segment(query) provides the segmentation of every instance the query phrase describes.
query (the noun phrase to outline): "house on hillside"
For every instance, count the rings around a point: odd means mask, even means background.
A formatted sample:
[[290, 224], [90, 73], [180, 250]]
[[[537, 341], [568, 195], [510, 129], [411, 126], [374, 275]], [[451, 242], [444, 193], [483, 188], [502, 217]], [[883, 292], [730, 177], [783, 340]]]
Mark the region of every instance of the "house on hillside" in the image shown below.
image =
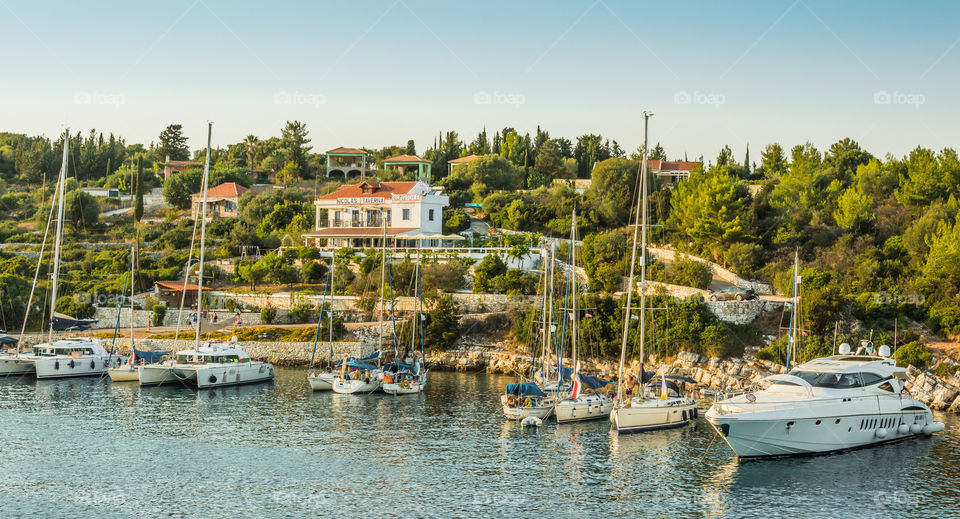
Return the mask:
[[[206, 218], [233, 217], [238, 216], [239, 206], [239, 198], [250, 189], [233, 182], [227, 182], [214, 187], [207, 190], [207, 205]], [[191, 195], [192, 205], [192, 218], [196, 218], [200, 211], [200, 207], [203, 201], [203, 192], [199, 192]]]
[[181, 161], [175, 160], [171, 161], [168, 154], [163, 164], [164, 168], [163, 170], [164, 180], [169, 179], [173, 174], [184, 172], [192, 168], [204, 167], [204, 162], [200, 161]]
[[341, 186], [333, 192], [318, 197], [315, 203], [317, 209], [315, 231], [302, 234], [306, 245], [321, 246], [322, 240], [326, 240], [326, 247], [381, 247], [385, 235], [388, 247], [398, 248], [411, 247], [438, 247], [447, 242], [463, 239], [459, 236], [446, 236], [442, 235], [443, 209], [449, 205], [449, 197], [443, 194], [440, 188], [432, 187], [424, 181], [392, 182], [365, 181], [355, 184]]
[[694, 168], [700, 164], [700, 162], [692, 161], [677, 161], [655, 160], [647, 160], [647, 166], [648, 172], [655, 175], [660, 178], [664, 185], [673, 185], [678, 182], [689, 177]]
[[325, 152], [326, 160], [326, 176], [343, 178], [344, 180], [352, 178], [362, 178], [366, 176], [370, 163], [368, 160], [369, 154], [364, 150], [356, 148], [339, 147]]

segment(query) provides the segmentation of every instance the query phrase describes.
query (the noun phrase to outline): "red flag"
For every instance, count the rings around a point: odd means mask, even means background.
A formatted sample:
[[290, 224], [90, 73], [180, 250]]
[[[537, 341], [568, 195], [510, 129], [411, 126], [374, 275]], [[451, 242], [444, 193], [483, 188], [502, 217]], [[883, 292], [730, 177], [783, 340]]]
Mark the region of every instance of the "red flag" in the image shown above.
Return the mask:
[[578, 398], [580, 391], [580, 385], [579, 376], [576, 376], [573, 382], [571, 392], [571, 398], [575, 399]]
[[588, 313], [586, 313], [585, 316], [587, 318], [592, 318], [593, 316], [592, 314]]

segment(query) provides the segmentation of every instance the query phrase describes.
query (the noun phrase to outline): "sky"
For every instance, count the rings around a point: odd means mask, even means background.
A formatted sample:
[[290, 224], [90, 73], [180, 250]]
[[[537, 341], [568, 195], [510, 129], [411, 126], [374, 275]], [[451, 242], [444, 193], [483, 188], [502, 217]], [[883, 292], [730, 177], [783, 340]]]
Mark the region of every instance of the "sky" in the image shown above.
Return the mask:
[[441, 131], [456, 130], [467, 143], [483, 128], [492, 131], [508, 126], [533, 134], [538, 125], [556, 138], [598, 133], [632, 152], [643, 142], [642, 111], [651, 111], [649, 141], [661, 143], [670, 158], [713, 159], [725, 143], [741, 161], [748, 143], [755, 162], [766, 143], [779, 142], [786, 147], [809, 141], [821, 149], [847, 136], [875, 155], [904, 155], [918, 145], [935, 149], [960, 146], [958, 76], [960, 72], [960, 2], [815, 1], [811, 0], [668, 2], [597, 0], [511, 0], [455, 1], [385, 0], [327, 2], [171, 0], [161, 2], [0, 0], [0, 130], [56, 136], [66, 127], [83, 132], [93, 128], [148, 145], [169, 123], [182, 123], [192, 149], [204, 147], [206, 120], [214, 121], [213, 145], [225, 146], [253, 133], [263, 138], [279, 134], [287, 119], [306, 122], [315, 152], [338, 147], [379, 147], [414, 140], [422, 153]]

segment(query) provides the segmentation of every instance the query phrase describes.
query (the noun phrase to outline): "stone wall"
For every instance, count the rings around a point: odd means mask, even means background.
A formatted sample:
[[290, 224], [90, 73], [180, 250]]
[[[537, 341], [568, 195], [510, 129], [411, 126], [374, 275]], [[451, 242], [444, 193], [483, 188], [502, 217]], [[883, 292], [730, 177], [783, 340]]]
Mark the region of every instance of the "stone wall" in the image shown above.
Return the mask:
[[677, 256], [681, 254], [688, 259], [708, 264], [710, 266], [713, 277], [727, 282], [733, 285], [745, 288], [753, 288], [758, 294], [767, 295], [773, 294], [773, 288], [770, 284], [754, 281], [745, 280], [731, 271], [705, 259], [680, 252], [679, 253], [673, 249], [667, 248], [648, 247], [649, 253], [658, 260], [668, 262], [675, 262]]
[[[98, 321], [91, 327], [97, 329], [113, 329], [116, 325], [117, 307], [96, 307], [94, 317]], [[152, 326], [152, 310], [134, 310], [133, 322], [135, 327], [144, 328]], [[178, 309], [168, 307], [162, 326], [169, 327], [176, 327], [178, 318]], [[261, 324], [260, 314], [252, 312], [242, 312], [241, 317], [243, 324], [256, 326]], [[123, 335], [125, 329], [130, 328], [130, 308], [122, 308], [120, 312], [120, 334]], [[217, 313], [221, 324], [225, 319], [235, 323], [235, 314], [225, 310], [218, 310]], [[187, 329], [191, 326], [187, 321], [190, 311], [184, 308], [181, 324], [181, 329]], [[286, 315], [286, 311], [278, 311], [278, 321], [282, 322]]]
[[748, 324], [765, 312], [776, 310], [780, 310], [784, 304], [783, 302], [764, 300], [753, 300], [751, 301], [706, 301], [705, 303], [710, 310], [719, 320], [734, 324]]

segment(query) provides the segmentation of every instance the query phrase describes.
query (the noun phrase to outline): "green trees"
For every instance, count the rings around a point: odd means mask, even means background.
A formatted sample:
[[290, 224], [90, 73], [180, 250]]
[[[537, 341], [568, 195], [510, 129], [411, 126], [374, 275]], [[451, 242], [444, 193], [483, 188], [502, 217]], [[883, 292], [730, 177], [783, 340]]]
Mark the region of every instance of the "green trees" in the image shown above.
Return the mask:
[[729, 245], [745, 237], [750, 218], [749, 207], [745, 202], [749, 197], [742, 185], [729, 175], [718, 169], [713, 169], [708, 172], [692, 174], [689, 179], [678, 185], [671, 200], [670, 225], [685, 237], [691, 240], [697, 252], [708, 252], [716, 261], [725, 263], [724, 254]]
[[561, 178], [563, 171], [563, 159], [561, 155], [560, 148], [555, 140], [548, 140], [538, 148], [534, 168], [539, 172], [550, 178]]
[[492, 283], [493, 279], [506, 273], [508, 268], [500, 256], [490, 253], [474, 268], [474, 274], [473, 293], [482, 293], [491, 291]]
[[787, 161], [782, 146], [778, 143], [773, 143], [766, 146], [761, 154], [761, 167], [764, 178], [777, 178], [786, 173], [788, 168]]
[[308, 165], [307, 154], [312, 147], [308, 145], [311, 141], [308, 137], [309, 133], [304, 123], [295, 120], [286, 122], [286, 126], [282, 129], [280, 146], [283, 152], [286, 163], [283, 167], [288, 168], [288, 174], [295, 179], [302, 175], [308, 174]]
[[255, 161], [256, 156], [261, 144], [259, 138], [251, 134], [246, 137], [242, 143], [243, 148], [247, 159], [247, 163], [249, 170], [250, 177], [253, 178], [254, 175]]
[[424, 334], [425, 348], [444, 350], [452, 346], [461, 333], [461, 327], [458, 316], [459, 310], [459, 305], [450, 294], [437, 294], [427, 297], [425, 304], [429, 309], [426, 315]]
[[84, 232], [89, 230], [98, 222], [100, 210], [99, 204], [94, 196], [79, 190], [74, 190], [69, 192], [65, 195], [64, 206], [65, 217], [69, 220], [71, 227], [76, 231]]
[[135, 195], [134, 219], [138, 224], [143, 217], [144, 209], [143, 191], [144, 189], [143, 182], [144, 184], [143, 173], [143, 161], [142, 157], [139, 157], [137, 163], [137, 170], [134, 189]]
[[874, 201], [872, 197], [863, 193], [857, 185], [853, 185], [845, 191], [838, 201], [838, 207], [834, 213], [834, 217], [838, 225], [849, 230], [859, 231], [874, 221], [876, 217], [874, 210], [873, 212]]
[[456, 198], [467, 201], [480, 202], [489, 194], [498, 190], [513, 190], [520, 189], [523, 185], [523, 174], [505, 158], [495, 155], [484, 155], [473, 160], [465, 165], [457, 167], [451, 175], [443, 180], [443, 185], [447, 187], [452, 200]]
[[593, 134], [588, 134], [577, 137], [577, 142], [573, 152], [573, 156], [577, 161], [578, 167], [577, 178], [590, 178], [592, 169], [595, 163], [604, 161], [612, 157], [609, 144], [603, 141], [602, 136]]
[[592, 181], [590, 186], [584, 194], [585, 204], [589, 209], [593, 219], [603, 226], [614, 227], [630, 224], [631, 209], [635, 206], [636, 183], [638, 174], [639, 161], [632, 161], [622, 158], [610, 158], [597, 164], [593, 170], [591, 177]]
[[937, 156], [930, 150], [919, 147], [911, 151], [906, 161], [906, 170], [900, 176], [900, 185], [896, 192], [896, 198], [901, 204], [909, 206], [922, 206], [927, 205], [937, 200], [943, 200], [960, 192], [960, 162], [955, 151], [951, 149], [945, 149]]
[[171, 160], [188, 160], [190, 156], [190, 152], [187, 144], [187, 140], [182, 131], [182, 125], [178, 124], [171, 124], [164, 129], [159, 136], [159, 145], [156, 150], [157, 160], [165, 160], [168, 155]]

